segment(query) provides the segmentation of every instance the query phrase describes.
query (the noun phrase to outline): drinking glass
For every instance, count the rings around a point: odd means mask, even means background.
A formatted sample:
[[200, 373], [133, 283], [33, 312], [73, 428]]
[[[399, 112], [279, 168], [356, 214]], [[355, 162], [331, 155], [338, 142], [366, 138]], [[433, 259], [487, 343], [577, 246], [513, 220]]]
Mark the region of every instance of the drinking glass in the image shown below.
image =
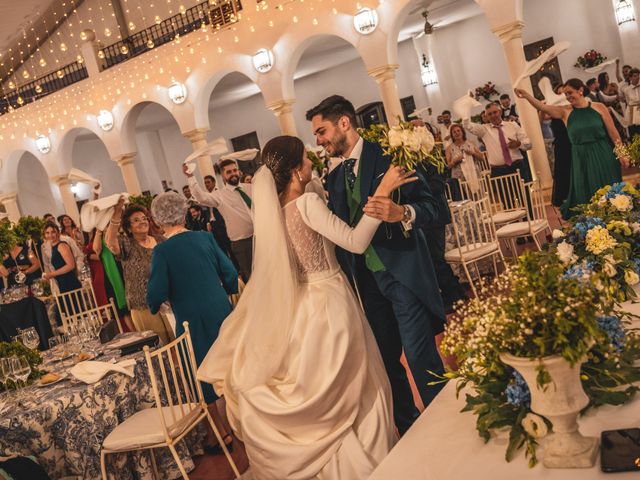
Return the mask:
[[6, 385], [9, 379], [11, 372], [9, 362], [7, 358], [0, 358], [0, 383], [2, 383], [6, 390]]
[[32, 327], [24, 330], [22, 334], [23, 342], [28, 348], [33, 349], [37, 349], [40, 343], [40, 339], [36, 330]]
[[26, 382], [31, 372], [31, 368], [26, 358], [22, 356], [18, 357], [14, 356], [10, 358], [12, 375], [15, 380], [18, 393], [18, 399], [20, 400], [22, 397], [22, 393], [19, 389], [19, 382], [22, 382], [22, 387], [26, 386]]

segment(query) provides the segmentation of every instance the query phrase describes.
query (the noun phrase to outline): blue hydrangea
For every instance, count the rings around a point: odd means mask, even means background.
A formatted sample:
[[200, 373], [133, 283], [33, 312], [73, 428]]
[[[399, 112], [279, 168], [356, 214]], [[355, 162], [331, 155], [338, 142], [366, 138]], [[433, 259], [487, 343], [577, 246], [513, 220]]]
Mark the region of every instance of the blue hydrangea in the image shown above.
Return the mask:
[[623, 189], [626, 185], [626, 182], [619, 182], [613, 184], [605, 195], [605, 198], [608, 199], [614, 198], [616, 195], [623, 194]]
[[602, 219], [598, 217], [584, 217], [574, 225], [574, 230], [579, 235], [580, 240], [584, 240], [589, 230], [596, 226], [606, 227], [606, 226]]
[[519, 407], [523, 406], [527, 408], [530, 408], [531, 398], [530, 391], [526, 382], [522, 376], [514, 369], [513, 374], [514, 379], [510, 382], [505, 391], [508, 403], [514, 406]]
[[571, 279], [575, 279], [581, 282], [587, 281], [591, 276], [593, 272], [594, 265], [592, 261], [587, 261], [579, 264], [575, 264], [570, 266], [565, 272], [563, 279], [567, 280]]
[[620, 319], [616, 316], [601, 316], [597, 318], [599, 327], [607, 334], [612, 344], [614, 351], [621, 352], [625, 346], [626, 340], [625, 332], [621, 324]]

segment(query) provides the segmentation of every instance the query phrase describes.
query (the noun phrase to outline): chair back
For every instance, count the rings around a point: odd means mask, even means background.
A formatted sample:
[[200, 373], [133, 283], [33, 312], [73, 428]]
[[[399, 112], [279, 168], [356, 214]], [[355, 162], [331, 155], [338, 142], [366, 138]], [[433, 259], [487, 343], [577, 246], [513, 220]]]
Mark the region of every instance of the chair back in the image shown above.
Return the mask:
[[98, 306], [93, 288], [91, 284], [85, 284], [81, 288], [67, 292], [54, 295], [56, 302], [64, 327], [66, 328], [67, 319], [81, 313], [95, 308]]
[[200, 383], [196, 378], [197, 367], [193, 347], [190, 336], [188, 322], [183, 322], [185, 332], [170, 343], [151, 352], [148, 346], [143, 348], [148, 366], [155, 399], [165, 437], [168, 441], [183, 432], [193, 419], [198, 418], [198, 413], [204, 414], [206, 407]]
[[487, 152], [485, 151], [483, 152], [482, 153], [482, 159], [474, 159], [477, 163], [479, 168], [482, 173], [489, 173], [490, 171], [490, 165], [488, 159]]
[[69, 332], [76, 331], [78, 326], [84, 323], [94, 323], [100, 326], [104, 325], [110, 321], [114, 321], [118, 327], [118, 331], [122, 333], [118, 315], [113, 298], [111, 298], [108, 304], [84, 310], [74, 315], [63, 317], [63, 325], [65, 332]]
[[531, 208], [527, 209], [527, 213], [529, 221], [548, 220], [541, 186], [539, 180], [536, 180], [522, 185]]
[[520, 210], [526, 210], [527, 208], [522, 180], [519, 172], [517, 171], [514, 173], [497, 177], [489, 177], [489, 183], [490, 187], [489, 192], [491, 203], [494, 213], [499, 211], [504, 212]]
[[475, 201], [465, 201], [458, 203], [454, 202], [451, 206], [452, 223], [456, 246], [460, 253], [461, 258], [473, 250], [483, 245], [497, 242], [495, 226], [490, 216], [490, 209], [488, 196]]
[[478, 178], [477, 184], [476, 182], [470, 182], [466, 180], [459, 180], [460, 193], [463, 200], [467, 200], [478, 201], [489, 196], [488, 174], [484, 173]]

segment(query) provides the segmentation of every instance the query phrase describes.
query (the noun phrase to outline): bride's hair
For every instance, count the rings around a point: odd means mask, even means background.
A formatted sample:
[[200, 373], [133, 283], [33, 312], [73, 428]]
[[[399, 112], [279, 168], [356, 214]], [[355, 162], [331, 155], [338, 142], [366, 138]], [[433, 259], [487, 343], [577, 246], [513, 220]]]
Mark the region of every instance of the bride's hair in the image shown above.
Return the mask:
[[265, 166], [271, 171], [275, 181], [277, 193], [280, 194], [285, 190], [291, 179], [293, 170], [301, 166], [305, 148], [303, 143], [299, 138], [292, 136], [279, 136], [269, 140], [265, 146], [262, 153]]

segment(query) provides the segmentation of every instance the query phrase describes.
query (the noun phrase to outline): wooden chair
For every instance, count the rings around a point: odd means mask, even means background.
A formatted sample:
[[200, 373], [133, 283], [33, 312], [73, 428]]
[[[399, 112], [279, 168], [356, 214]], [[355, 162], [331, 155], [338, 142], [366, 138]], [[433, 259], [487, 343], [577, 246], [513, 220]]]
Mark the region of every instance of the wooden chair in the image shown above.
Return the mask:
[[487, 152], [485, 151], [483, 152], [482, 153], [482, 159], [480, 160], [474, 158], [474, 159], [478, 164], [480, 170], [483, 174], [486, 173], [488, 174], [490, 171], [490, 165], [488, 159]]
[[140, 450], [150, 450], [155, 479], [159, 478], [153, 449], [167, 446], [172, 453], [184, 480], [189, 478], [176, 450], [175, 445], [187, 435], [197, 424], [206, 419], [211, 427], [236, 477], [240, 479], [240, 473], [209, 412], [204, 399], [200, 383], [196, 378], [196, 362], [187, 322], [184, 322], [184, 334], [167, 345], [151, 352], [148, 346], [143, 348], [150, 375], [156, 406], [136, 413], [115, 428], [104, 440], [101, 452], [102, 479], [107, 480], [106, 454]]
[[93, 309], [98, 306], [92, 285], [85, 284], [84, 286], [78, 289], [67, 292], [54, 295], [59, 313], [60, 313], [64, 331], [66, 331], [66, 327], [68, 318], [75, 316], [85, 311]]
[[525, 219], [527, 215], [527, 202], [522, 180], [519, 171], [515, 173], [497, 177], [488, 177], [489, 187], [488, 191], [490, 198], [492, 211], [491, 216], [496, 227], [519, 221]]
[[477, 265], [479, 261], [489, 258], [493, 260], [494, 272], [498, 275], [497, 258], [501, 260], [504, 266], [504, 260], [496, 234], [495, 226], [489, 217], [490, 209], [488, 196], [477, 201], [464, 201], [451, 205], [452, 223], [456, 246], [445, 252], [445, 260], [450, 263], [462, 265], [463, 269], [475, 296], [477, 297], [477, 291], [467, 265], [474, 265], [479, 282], [481, 278], [480, 273]]
[[122, 333], [122, 329], [117, 311], [113, 298], [111, 298], [108, 304], [89, 309], [68, 317], [63, 317], [63, 327], [66, 332], [75, 328], [79, 323], [88, 321], [92, 319], [100, 319], [102, 324], [105, 324], [113, 319], [117, 326], [119, 333]]
[[538, 239], [538, 235], [546, 230], [551, 234], [551, 229], [547, 218], [542, 191], [538, 180], [525, 184], [522, 182], [522, 188], [526, 196], [530, 203], [530, 207], [525, 210], [526, 216], [525, 220], [504, 225], [498, 228], [496, 232], [498, 239], [506, 240], [509, 244], [515, 258], [516, 256], [516, 244], [515, 240], [518, 238], [532, 237], [538, 249], [542, 250], [542, 245]]
[[[477, 186], [466, 180], [459, 180], [459, 184], [461, 195], [463, 200], [479, 201], [489, 197], [489, 174], [483, 173], [478, 180]], [[488, 213], [490, 215], [490, 210]]]

